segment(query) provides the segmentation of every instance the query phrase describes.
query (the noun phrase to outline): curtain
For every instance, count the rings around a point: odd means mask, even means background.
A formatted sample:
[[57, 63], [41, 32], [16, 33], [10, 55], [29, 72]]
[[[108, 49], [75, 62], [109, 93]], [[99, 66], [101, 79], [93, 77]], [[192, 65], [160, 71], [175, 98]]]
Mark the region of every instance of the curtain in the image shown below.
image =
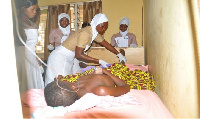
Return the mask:
[[65, 4], [67, 5], [54, 5], [48, 6], [47, 15], [46, 27], [45, 31], [45, 35], [44, 50], [44, 60], [46, 60], [47, 62], [48, 58], [49, 54], [50, 54], [47, 48], [47, 46], [49, 43], [49, 37], [50, 31], [56, 28], [58, 28], [58, 15], [61, 13], [67, 13], [70, 17], [70, 4]]
[[88, 22], [89, 24], [94, 16], [95, 15], [99, 13], [102, 13], [102, 1], [96, 1], [92, 2], [84, 2], [83, 5], [83, 22]]

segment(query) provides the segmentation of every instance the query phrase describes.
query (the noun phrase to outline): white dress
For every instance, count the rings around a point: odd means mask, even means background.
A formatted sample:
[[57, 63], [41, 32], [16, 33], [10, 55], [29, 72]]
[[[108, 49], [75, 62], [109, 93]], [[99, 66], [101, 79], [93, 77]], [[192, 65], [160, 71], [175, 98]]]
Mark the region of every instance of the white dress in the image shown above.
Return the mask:
[[35, 57], [31, 52], [32, 50], [34, 54], [36, 50], [35, 47], [37, 43], [38, 39], [38, 30], [36, 29], [24, 29], [25, 31], [25, 33], [27, 37], [26, 44], [31, 50], [31, 51], [27, 49], [25, 46], [25, 54], [26, 58], [25, 61], [26, 67], [27, 79], [28, 89], [40, 89], [44, 88], [44, 83], [41, 71], [40, 70], [38, 63], [36, 59], [36, 55]]
[[67, 49], [61, 45], [58, 45], [55, 50], [52, 51], [48, 58], [48, 60], [47, 64], [49, 67], [48, 66], [46, 70], [45, 81], [45, 86], [51, 82], [54, 81], [54, 78], [59, 75], [65, 76], [67, 75], [74, 74], [81, 70], [80, 65], [79, 67], [79, 62], [75, 57], [75, 52], [73, 52]]

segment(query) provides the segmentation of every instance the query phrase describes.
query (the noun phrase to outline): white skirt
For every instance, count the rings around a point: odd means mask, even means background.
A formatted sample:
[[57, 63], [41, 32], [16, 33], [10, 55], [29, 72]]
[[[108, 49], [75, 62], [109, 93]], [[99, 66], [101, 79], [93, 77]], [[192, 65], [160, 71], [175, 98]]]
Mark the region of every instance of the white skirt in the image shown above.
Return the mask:
[[75, 57], [75, 52], [73, 52], [60, 45], [56, 49], [52, 51], [48, 58], [47, 66], [48, 64], [48, 66], [46, 70], [45, 81], [45, 86], [51, 82], [55, 80], [53, 79], [59, 75], [65, 76], [67, 75], [74, 74], [82, 69], [80, 68], [79, 64], [79, 62]]
[[40, 89], [44, 88], [44, 83], [41, 71], [39, 67], [38, 63], [36, 59], [36, 55], [35, 57], [30, 51], [26, 51], [25, 53], [26, 55], [25, 64], [26, 62], [26, 67], [27, 79], [28, 89]]
[[35, 55], [33, 54], [37, 54], [35, 52], [35, 47], [37, 43], [38, 34], [37, 29], [25, 29], [25, 32], [27, 37], [26, 44], [30, 49], [29, 51], [26, 47], [25, 50], [25, 57], [26, 55], [25, 61], [26, 67], [27, 81], [28, 89], [40, 89], [44, 88], [44, 83], [41, 71]]

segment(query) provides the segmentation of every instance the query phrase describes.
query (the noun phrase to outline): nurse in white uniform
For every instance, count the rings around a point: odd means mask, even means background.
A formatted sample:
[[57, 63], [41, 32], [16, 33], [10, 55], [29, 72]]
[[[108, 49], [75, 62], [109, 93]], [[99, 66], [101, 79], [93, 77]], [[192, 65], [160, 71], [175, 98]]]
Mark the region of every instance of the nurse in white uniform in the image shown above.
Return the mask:
[[26, 44], [30, 49], [30, 50], [27, 48], [25, 48], [25, 52], [26, 60], [25, 58], [26, 69], [27, 77], [28, 89], [40, 89], [44, 88], [44, 83], [41, 70], [39, 66], [38, 62], [35, 55], [34, 55], [36, 51], [35, 47], [37, 43], [38, 39], [38, 29], [25, 29], [25, 32], [27, 37]]
[[112, 46], [121, 47], [137, 47], [137, 43], [135, 34], [131, 33], [128, 32], [129, 28], [128, 30], [130, 22], [130, 21], [127, 17], [123, 17], [120, 22], [119, 25], [120, 32], [116, 34], [114, 34], [111, 38], [111, 44]]
[[[17, 71], [18, 75], [19, 87], [20, 93], [22, 93], [30, 89], [40, 89], [44, 88], [44, 83], [41, 70], [42, 69], [39, 65], [38, 61], [35, 56], [36, 52], [35, 46], [36, 46], [38, 38], [38, 31], [36, 27], [36, 24], [29, 20], [30, 19], [35, 17], [37, 12], [38, 6], [38, 1], [36, 0], [23, 0], [23, 2], [19, 5], [21, 5], [20, 10], [21, 10], [17, 20], [19, 25], [18, 32], [19, 30], [20, 38], [15, 30], [14, 34], [15, 32], [15, 41], [16, 57]], [[28, 47], [29, 48], [25, 47], [21, 40], [25, 41], [24, 42]]]

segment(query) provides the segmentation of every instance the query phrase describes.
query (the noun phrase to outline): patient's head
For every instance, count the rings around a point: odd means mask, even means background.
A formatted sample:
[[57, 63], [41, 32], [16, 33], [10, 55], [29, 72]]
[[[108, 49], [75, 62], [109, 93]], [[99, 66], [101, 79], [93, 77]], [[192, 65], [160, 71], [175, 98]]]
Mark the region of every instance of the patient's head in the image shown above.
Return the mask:
[[78, 96], [76, 92], [69, 92], [74, 90], [72, 88], [70, 85], [71, 84], [69, 84], [64, 81], [59, 81], [58, 79], [58, 82], [59, 86], [65, 89], [67, 89], [71, 91], [64, 90], [58, 87], [56, 81], [54, 81], [50, 83], [45, 87], [44, 92], [46, 102], [48, 106], [56, 107], [57, 106], [68, 106], [74, 103], [78, 98]]

